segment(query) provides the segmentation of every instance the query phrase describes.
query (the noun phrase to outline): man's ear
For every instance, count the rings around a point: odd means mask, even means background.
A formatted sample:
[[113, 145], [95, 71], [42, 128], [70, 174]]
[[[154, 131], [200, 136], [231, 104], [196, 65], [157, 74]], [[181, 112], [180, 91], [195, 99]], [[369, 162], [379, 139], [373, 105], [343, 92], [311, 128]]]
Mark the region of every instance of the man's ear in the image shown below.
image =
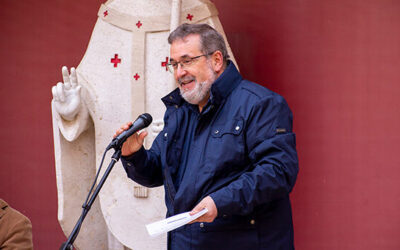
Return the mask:
[[222, 73], [224, 65], [224, 62], [222, 53], [218, 50], [211, 55], [212, 62], [212, 66], [215, 72], [218, 74]]

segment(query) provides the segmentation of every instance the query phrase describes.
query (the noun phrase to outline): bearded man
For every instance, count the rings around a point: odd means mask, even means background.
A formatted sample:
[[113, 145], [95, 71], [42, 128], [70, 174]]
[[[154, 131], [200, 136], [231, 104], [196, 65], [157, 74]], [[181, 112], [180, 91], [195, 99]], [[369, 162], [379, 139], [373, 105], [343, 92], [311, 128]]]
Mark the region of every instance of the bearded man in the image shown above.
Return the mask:
[[[292, 130], [292, 113], [283, 97], [261, 86], [243, 79], [233, 63], [229, 59], [224, 39], [220, 34], [207, 24], [183, 24], [170, 34], [168, 41], [171, 45], [169, 66], [179, 87], [162, 99], [167, 108], [164, 118], [165, 126], [148, 150], [143, 149], [143, 141], [148, 132], [132, 135], [122, 146], [122, 162], [129, 178], [147, 187], [156, 187], [164, 184], [167, 210], [167, 217], [188, 211], [194, 214], [207, 207], [208, 212], [189, 224], [170, 232], [168, 236], [168, 249], [293, 249], [293, 225], [289, 195], [295, 183], [298, 171], [298, 162], [295, 143], [295, 136]], [[127, 123], [116, 132], [116, 136], [128, 129], [131, 123]]]

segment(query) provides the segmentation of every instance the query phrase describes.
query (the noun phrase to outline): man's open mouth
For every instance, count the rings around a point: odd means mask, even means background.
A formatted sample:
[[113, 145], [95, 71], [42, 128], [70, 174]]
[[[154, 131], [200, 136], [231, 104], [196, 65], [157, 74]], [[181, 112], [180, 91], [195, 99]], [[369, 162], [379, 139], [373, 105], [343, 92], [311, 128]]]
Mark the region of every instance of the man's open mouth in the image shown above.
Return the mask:
[[182, 86], [193, 82], [195, 79], [194, 77], [187, 77], [189, 78], [184, 78], [178, 79], [178, 83]]

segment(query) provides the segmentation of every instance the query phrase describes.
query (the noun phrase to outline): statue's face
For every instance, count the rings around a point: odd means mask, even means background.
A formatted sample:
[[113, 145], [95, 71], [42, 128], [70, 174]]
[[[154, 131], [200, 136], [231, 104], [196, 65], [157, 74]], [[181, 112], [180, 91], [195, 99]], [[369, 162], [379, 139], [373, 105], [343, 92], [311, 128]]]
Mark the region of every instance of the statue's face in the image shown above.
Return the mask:
[[[211, 65], [211, 61], [212, 59], [206, 56], [200, 56], [204, 53], [199, 49], [201, 48], [199, 35], [190, 35], [182, 39], [176, 40], [171, 44], [170, 55], [170, 59], [171, 63], [178, 62], [177, 66], [174, 71], [174, 77], [177, 83], [183, 98], [188, 102], [192, 104], [197, 104], [201, 106], [205, 105], [208, 99], [211, 86], [217, 77], [217, 75], [214, 71]], [[191, 59], [195, 57], [198, 58]]]

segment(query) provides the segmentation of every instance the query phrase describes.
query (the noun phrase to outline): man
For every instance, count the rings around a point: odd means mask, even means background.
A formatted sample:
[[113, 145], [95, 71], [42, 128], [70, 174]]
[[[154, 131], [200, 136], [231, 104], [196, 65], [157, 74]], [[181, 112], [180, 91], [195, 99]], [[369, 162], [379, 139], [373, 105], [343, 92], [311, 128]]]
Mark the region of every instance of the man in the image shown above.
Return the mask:
[[[298, 170], [297, 154], [295, 147], [295, 137], [292, 131], [292, 114], [284, 99], [280, 96], [261, 86], [243, 79], [232, 62], [228, 60], [227, 50], [222, 36], [207, 24], [183, 24], [170, 34], [168, 40], [171, 45], [170, 54], [170, 64], [179, 87], [162, 99], [167, 108], [164, 118], [165, 126], [149, 150], [145, 150], [142, 145], [147, 132], [133, 135], [122, 146], [122, 161], [129, 178], [145, 186], [152, 187], [164, 185], [167, 217], [190, 210], [194, 214], [206, 207], [209, 211], [192, 223], [168, 233], [168, 249], [293, 249], [293, 229], [289, 194], [294, 185]], [[124, 125], [117, 131], [116, 135], [127, 129], [131, 123]]]
[[32, 225], [29, 219], [25, 216], [16, 210], [10, 207], [4, 200], [0, 199], [0, 249], [9, 250], [15, 249], [22, 250], [26, 250], [33, 249], [32, 236]]

